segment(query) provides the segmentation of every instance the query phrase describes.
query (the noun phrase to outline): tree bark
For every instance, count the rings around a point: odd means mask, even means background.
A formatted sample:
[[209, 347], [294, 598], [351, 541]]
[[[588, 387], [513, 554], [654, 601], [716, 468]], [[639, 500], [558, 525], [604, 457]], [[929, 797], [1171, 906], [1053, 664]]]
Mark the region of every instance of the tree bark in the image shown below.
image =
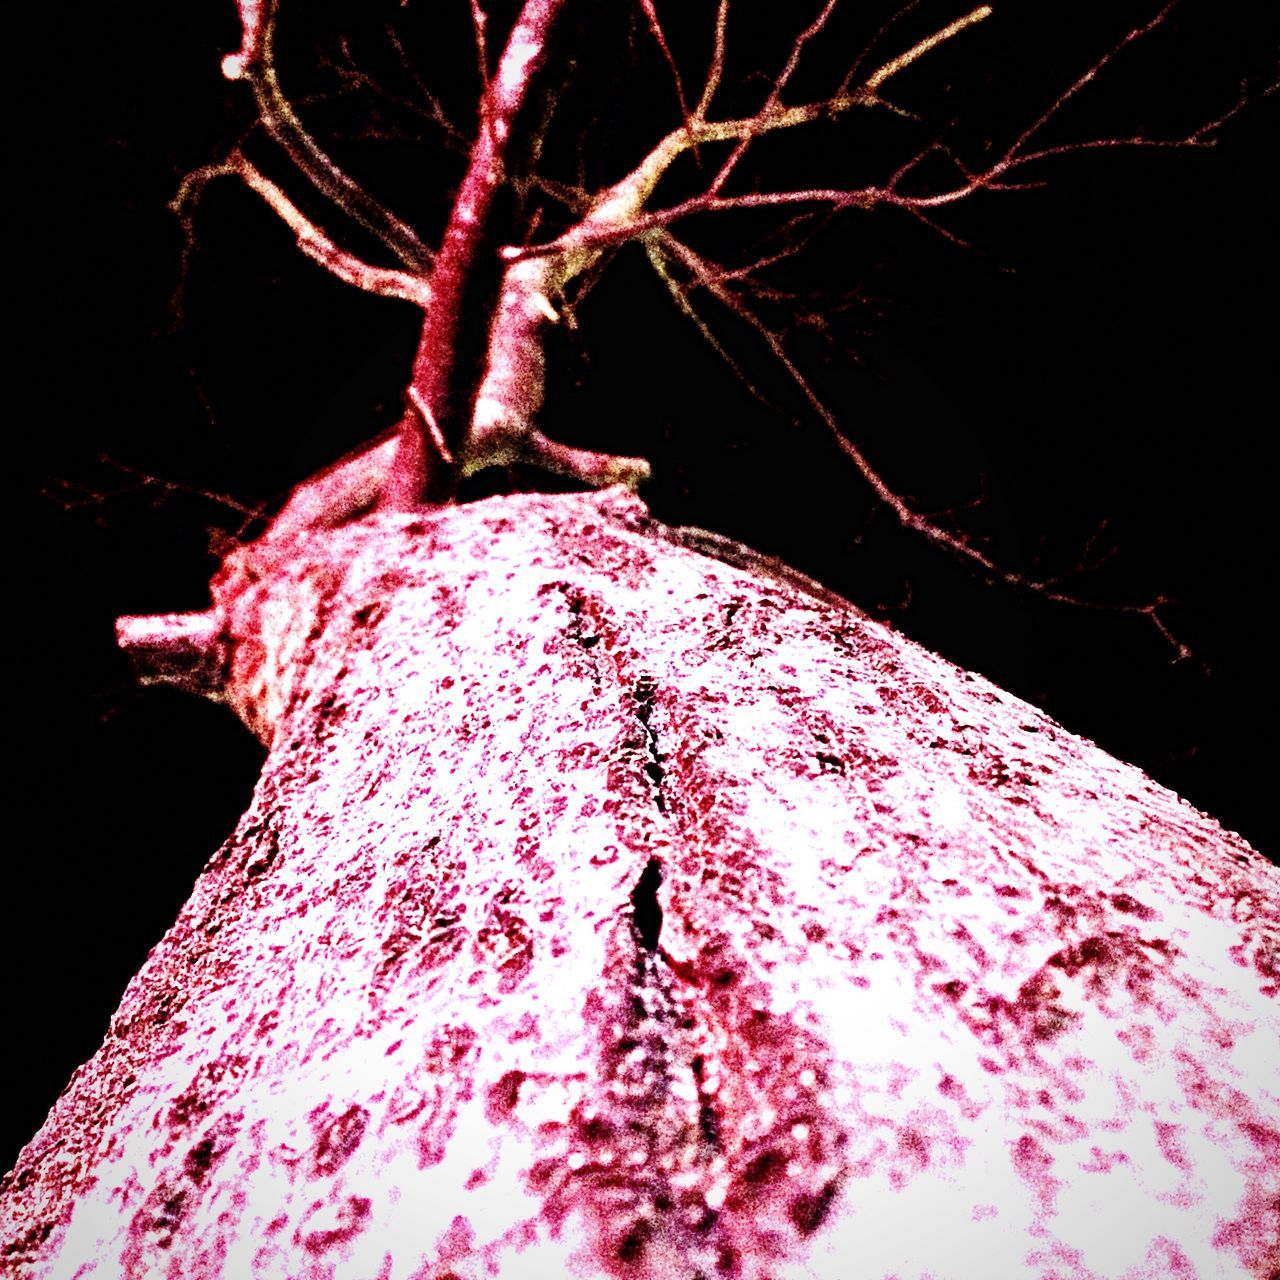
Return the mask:
[[232, 706], [271, 748], [251, 806], [127, 991], [99, 1053], [80, 1069], [2, 1187], [5, 1268], [22, 1277], [364, 1280], [806, 1277], [817, 1279], [1274, 1277], [1280, 1262], [1280, 876], [1258, 853], [1161, 787], [1011, 696], [784, 573], [706, 558], [654, 523], [634, 497], [604, 495], [507, 497], [427, 514], [387, 514], [234, 554], [213, 586]]

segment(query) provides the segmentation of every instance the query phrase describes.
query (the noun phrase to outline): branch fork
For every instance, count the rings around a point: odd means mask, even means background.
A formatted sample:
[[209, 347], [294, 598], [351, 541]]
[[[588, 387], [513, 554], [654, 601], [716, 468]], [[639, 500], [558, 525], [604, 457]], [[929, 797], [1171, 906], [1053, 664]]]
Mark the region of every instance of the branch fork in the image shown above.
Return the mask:
[[[225, 172], [237, 175], [294, 231], [300, 250], [348, 285], [411, 302], [423, 312], [422, 330], [394, 450], [378, 446], [381, 506], [401, 509], [452, 501], [458, 478], [487, 466], [529, 462], [592, 485], [643, 482], [650, 472], [646, 461], [573, 449], [547, 438], [537, 426], [543, 400], [545, 325], [557, 323], [567, 288], [617, 246], [638, 240], [679, 308], [747, 383], [751, 383], [695, 308], [691, 295], [702, 289], [759, 336], [875, 494], [906, 527], [1000, 580], [1079, 605], [1053, 583], [1007, 572], [971, 542], [918, 511], [888, 485], [840, 426], [788, 353], [781, 335], [758, 315], [751, 298], [769, 296], [755, 275], [794, 247], [733, 269], [705, 257], [675, 235], [675, 225], [691, 216], [767, 208], [826, 211], [900, 208], [949, 240], [965, 243], [934, 218], [934, 212], [982, 192], [1027, 189], [1041, 183], [1014, 180], [1015, 171], [1051, 157], [1107, 147], [1200, 147], [1245, 101], [1182, 139], [1108, 138], [1036, 148], [1031, 143], [1079, 92], [1127, 48], [1161, 24], [1171, 4], [1131, 31], [1063, 91], [994, 161], [972, 168], [939, 142], [909, 158], [882, 181], [861, 188], [819, 187], [733, 193], [730, 180], [754, 142], [768, 133], [831, 119], [858, 107], [902, 111], [884, 98], [885, 85], [910, 66], [992, 15], [991, 4], [980, 4], [863, 74], [859, 57], [834, 93], [821, 100], [789, 106], [784, 97], [808, 46], [824, 32], [838, 4], [827, 0], [796, 38], [755, 114], [730, 120], [711, 115], [725, 66], [729, 0], [717, 0], [711, 56], [699, 93], [689, 92], [663, 27], [657, 0], [638, 0], [650, 33], [669, 70], [681, 120], [621, 180], [600, 192], [560, 192], [533, 173], [510, 172], [513, 128], [525, 110], [563, 0], [524, 0], [494, 73], [489, 74], [488, 21], [480, 0], [470, 0], [482, 91], [479, 129], [438, 253], [432, 254], [407, 227], [353, 184], [310, 138], [278, 86], [272, 49], [276, 0], [240, 0], [242, 47], [223, 61], [225, 74], [251, 83], [266, 130], [319, 193], [378, 236], [402, 264], [397, 269], [372, 265], [347, 252], [238, 152], [221, 165], [195, 174], [189, 186]], [[494, 199], [507, 182], [546, 189], [579, 213], [566, 232], [540, 243], [504, 237]], [[660, 180], [684, 154], [717, 145], [729, 150], [699, 194], [664, 208], [649, 207]], [[950, 160], [960, 178], [945, 189], [911, 189], [926, 158], [938, 152]], [[1159, 616], [1163, 601], [1123, 609], [1146, 616], [1183, 653]], [[804, 212], [785, 224], [798, 242]]]

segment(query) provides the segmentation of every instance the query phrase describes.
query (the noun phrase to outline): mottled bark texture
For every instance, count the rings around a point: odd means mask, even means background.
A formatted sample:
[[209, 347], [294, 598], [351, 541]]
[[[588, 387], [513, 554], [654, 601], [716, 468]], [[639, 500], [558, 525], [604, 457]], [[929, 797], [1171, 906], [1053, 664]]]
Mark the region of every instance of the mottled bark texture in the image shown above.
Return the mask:
[[424, 515], [387, 514], [234, 557], [214, 587], [231, 635], [229, 701], [271, 747], [252, 805], [125, 996], [100, 1052], [78, 1072], [3, 1188], [4, 1266], [22, 1277], [208, 1280], [552, 1280], [557, 1277], [1059, 1280], [1274, 1277], [1280, 1228], [1280, 910], [1276, 871], [1234, 835], [1028, 705], [839, 604], [670, 544], [632, 497], [510, 497]]

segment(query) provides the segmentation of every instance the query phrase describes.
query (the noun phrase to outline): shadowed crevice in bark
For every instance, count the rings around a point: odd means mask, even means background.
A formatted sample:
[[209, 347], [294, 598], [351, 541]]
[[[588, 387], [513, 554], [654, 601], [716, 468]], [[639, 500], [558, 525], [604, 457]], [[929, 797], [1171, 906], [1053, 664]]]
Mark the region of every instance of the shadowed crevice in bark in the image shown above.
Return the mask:
[[662, 882], [662, 873], [660, 864], [656, 858], [650, 858], [631, 893], [634, 925], [641, 944], [645, 950], [652, 952], [657, 949], [663, 922], [663, 913], [657, 899], [657, 891]]

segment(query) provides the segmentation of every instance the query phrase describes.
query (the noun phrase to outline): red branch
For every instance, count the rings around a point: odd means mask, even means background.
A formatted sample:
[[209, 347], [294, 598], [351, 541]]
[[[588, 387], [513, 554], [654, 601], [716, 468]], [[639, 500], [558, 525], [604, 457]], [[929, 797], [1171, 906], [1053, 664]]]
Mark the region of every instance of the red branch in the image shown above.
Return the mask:
[[[495, 253], [503, 236], [493, 224], [495, 199], [504, 182], [507, 144], [531, 83], [544, 58], [551, 27], [565, 0], [526, 0], [507, 41], [496, 75], [485, 90], [481, 126], [431, 274], [432, 296], [426, 312], [400, 427], [397, 457], [383, 494], [383, 505], [408, 510], [424, 501], [441, 501], [450, 495], [471, 418], [472, 402], [481, 379], [488, 336], [487, 318], [492, 314], [502, 280]], [[492, 253], [492, 268], [483, 258]]]

